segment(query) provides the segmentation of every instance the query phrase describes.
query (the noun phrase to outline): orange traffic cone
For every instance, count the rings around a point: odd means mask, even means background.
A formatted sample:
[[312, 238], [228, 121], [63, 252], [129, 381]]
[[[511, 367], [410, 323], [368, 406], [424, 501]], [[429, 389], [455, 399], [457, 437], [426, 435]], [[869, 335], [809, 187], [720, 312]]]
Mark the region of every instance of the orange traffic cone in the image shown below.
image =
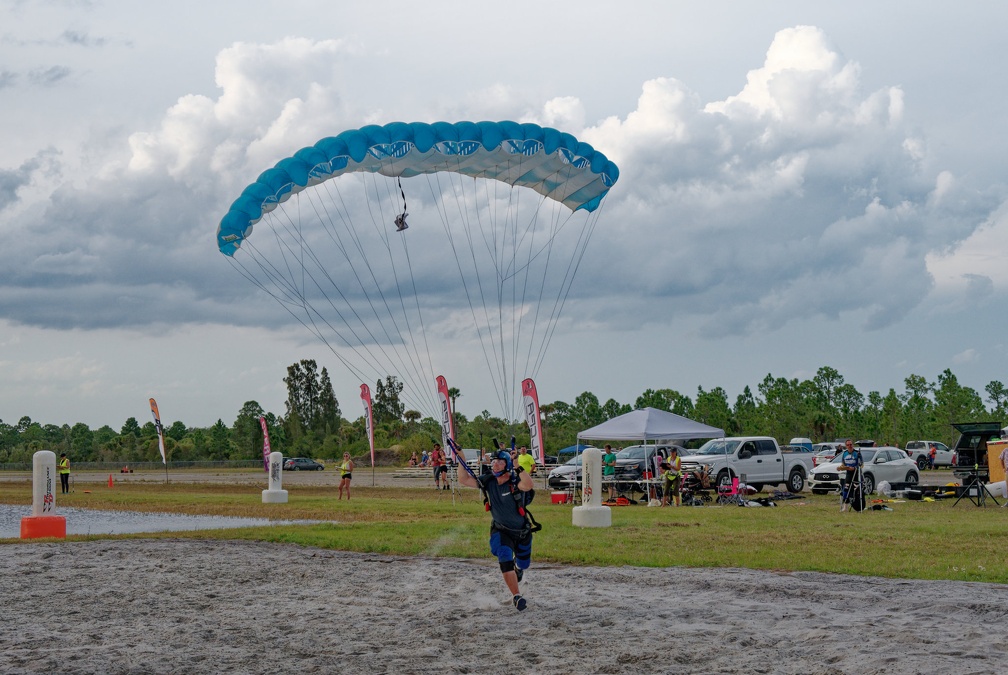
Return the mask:
[[113, 487], [113, 478], [111, 473], [109, 476], [108, 483], [108, 487], [111, 488]]

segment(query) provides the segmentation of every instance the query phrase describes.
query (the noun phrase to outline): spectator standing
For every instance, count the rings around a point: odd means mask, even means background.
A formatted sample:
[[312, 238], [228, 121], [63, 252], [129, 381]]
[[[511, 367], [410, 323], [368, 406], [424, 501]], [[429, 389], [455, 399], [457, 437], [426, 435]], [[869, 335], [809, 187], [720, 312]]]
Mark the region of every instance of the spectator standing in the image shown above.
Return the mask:
[[435, 489], [449, 489], [445, 454], [440, 444], [435, 442], [432, 450], [430, 459], [434, 477]]
[[69, 494], [70, 463], [65, 453], [62, 453], [58, 465], [58, 471], [60, 478], [62, 494]]
[[535, 459], [528, 452], [526, 447], [523, 446], [519, 448], [516, 464], [520, 466], [530, 475], [534, 475], [536, 467]]
[[343, 461], [340, 466], [341, 478], [339, 485], [339, 499], [343, 499], [343, 492], [345, 487], [348, 502], [350, 498], [350, 488], [352, 476], [352, 471], [354, 467], [350, 454], [346, 451], [343, 456]]
[[616, 454], [613, 450], [610, 444], [606, 444], [602, 460], [602, 480], [608, 482], [608, 501], [614, 501], [615, 497], [615, 483], [614, 483], [616, 463]]

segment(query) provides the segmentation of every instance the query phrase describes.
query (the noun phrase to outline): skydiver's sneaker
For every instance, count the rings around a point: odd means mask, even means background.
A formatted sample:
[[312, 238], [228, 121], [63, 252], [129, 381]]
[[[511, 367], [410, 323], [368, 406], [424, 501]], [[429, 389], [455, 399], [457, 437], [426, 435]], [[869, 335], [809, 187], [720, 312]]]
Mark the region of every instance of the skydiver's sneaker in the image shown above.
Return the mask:
[[513, 597], [513, 603], [515, 607], [518, 611], [524, 611], [527, 606], [527, 602], [520, 594]]

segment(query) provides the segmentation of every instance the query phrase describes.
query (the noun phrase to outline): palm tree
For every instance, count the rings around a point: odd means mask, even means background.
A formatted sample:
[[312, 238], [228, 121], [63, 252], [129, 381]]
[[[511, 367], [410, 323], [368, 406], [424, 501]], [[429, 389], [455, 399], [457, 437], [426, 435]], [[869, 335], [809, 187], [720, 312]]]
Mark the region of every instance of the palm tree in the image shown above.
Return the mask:
[[460, 390], [456, 387], [450, 387], [448, 390], [448, 395], [452, 402], [452, 409], [453, 411], [457, 410], [457, 400], [461, 395]]

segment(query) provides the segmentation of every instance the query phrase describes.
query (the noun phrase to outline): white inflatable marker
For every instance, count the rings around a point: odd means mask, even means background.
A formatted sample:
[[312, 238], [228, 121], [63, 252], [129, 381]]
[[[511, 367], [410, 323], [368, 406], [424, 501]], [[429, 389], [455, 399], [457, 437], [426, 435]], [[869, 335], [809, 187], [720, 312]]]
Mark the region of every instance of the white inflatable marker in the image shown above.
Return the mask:
[[601, 477], [602, 469], [602, 452], [597, 448], [592, 447], [586, 449], [582, 454], [582, 506], [573, 507], [572, 525], [582, 527], [611, 527], [611, 509], [607, 506], [603, 506], [601, 501], [602, 487]]
[[66, 522], [64, 517], [55, 514], [55, 494], [54, 489], [57, 478], [55, 453], [51, 451], [36, 451], [33, 456], [33, 492], [32, 515], [21, 519], [21, 538], [66, 538]]
[[282, 488], [282, 475], [283, 457], [282, 453], [274, 451], [269, 454], [268, 490], [262, 490], [262, 503], [288, 503], [288, 492]]

